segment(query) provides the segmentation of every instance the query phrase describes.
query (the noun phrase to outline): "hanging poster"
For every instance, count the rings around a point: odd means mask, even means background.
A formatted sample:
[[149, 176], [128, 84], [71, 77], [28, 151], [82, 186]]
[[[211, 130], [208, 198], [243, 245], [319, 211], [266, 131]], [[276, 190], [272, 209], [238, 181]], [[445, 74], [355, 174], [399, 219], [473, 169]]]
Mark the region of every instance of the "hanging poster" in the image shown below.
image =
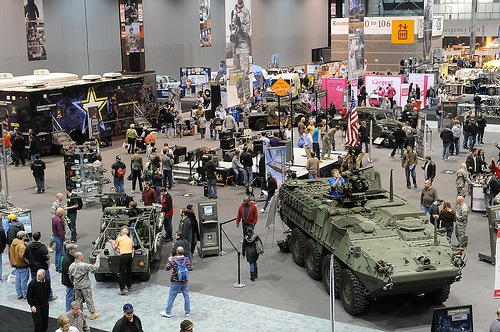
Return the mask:
[[142, 0], [120, 0], [120, 16], [121, 38], [125, 43], [125, 51], [126, 55], [130, 55], [132, 53], [144, 53], [144, 37], [143, 14]]
[[323, 88], [327, 90], [327, 95], [326, 99], [323, 103], [324, 107], [328, 107], [330, 101], [332, 101], [337, 109], [341, 109], [343, 105], [343, 98], [344, 92], [347, 88], [347, 79], [323, 78], [323, 85], [322, 83]]
[[348, 29], [349, 33], [348, 46], [348, 61], [349, 59], [348, 78], [349, 81], [362, 77], [364, 73], [364, 2], [356, 0], [349, 0], [349, 20]]
[[251, 0], [228, 0], [225, 2], [226, 30], [226, 50], [227, 86], [227, 99], [228, 107], [249, 104], [253, 95], [251, 49]]
[[211, 47], [211, 13], [210, 0], [199, 0], [199, 8], [200, 30], [200, 47]]
[[270, 172], [274, 178], [278, 181], [278, 187], [280, 187], [283, 181], [283, 176], [285, 172], [286, 164], [286, 146], [280, 146], [276, 147], [268, 148], [264, 149], [266, 168], [266, 179], [267, 177], [267, 173]]
[[431, 53], [432, 34], [433, 30], [433, 0], [425, 0], [424, 5], [424, 31], [423, 38], [423, 57], [425, 62], [428, 63], [432, 62]]
[[46, 47], [44, 27], [43, 4], [43, 0], [24, 0], [24, 6], [26, 30], [28, 61], [45, 60], [47, 59], [46, 52]]

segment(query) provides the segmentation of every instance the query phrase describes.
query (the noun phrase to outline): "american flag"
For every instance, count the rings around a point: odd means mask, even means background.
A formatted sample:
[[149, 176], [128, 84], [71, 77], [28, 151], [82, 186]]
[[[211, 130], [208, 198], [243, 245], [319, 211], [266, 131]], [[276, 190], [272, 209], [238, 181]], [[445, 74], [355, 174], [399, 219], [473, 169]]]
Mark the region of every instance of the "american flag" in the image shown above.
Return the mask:
[[353, 96], [351, 100], [350, 110], [348, 115], [347, 132], [346, 134], [347, 138], [347, 143], [352, 146], [356, 146], [357, 145], [359, 140], [359, 136], [358, 129], [359, 129], [358, 122], [357, 105], [356, 98]]

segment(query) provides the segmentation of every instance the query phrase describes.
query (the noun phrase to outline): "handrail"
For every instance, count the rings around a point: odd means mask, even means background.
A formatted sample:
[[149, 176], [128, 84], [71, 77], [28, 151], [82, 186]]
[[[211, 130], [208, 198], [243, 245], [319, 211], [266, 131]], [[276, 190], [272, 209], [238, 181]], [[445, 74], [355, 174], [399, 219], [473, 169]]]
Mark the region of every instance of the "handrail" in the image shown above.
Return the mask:
[[[198, 168], [201, 159], [199, 156], [199, 154], [200, 148], [197, 148], [195, 153], [189, 158], [188, 162], [190, 177], [192, 177], [192, 171], [195, 166], [198, 165]], [[192, 164], [193, 160], [196, 156], [196, 161], [195, 159], [193, 166]]]
[[[55, 120], [55, 117], [51, 115], [53, 131], [63, 131], [63, 129], [59, 123], [58, 122], [56, 118]], [[57, 126], [55, 125], [56, 123], [57, 125]]]

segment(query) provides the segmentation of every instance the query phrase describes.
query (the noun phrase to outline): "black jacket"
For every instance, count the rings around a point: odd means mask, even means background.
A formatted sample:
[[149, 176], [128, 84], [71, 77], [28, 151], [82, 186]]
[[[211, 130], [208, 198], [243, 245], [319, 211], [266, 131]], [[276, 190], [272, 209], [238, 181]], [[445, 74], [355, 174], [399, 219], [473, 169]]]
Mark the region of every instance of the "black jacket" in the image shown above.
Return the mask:
[[190, 246], [188, 242], [184, 239], [184, 235], [183, 237], [178, 239], [173, 245], [171, 253], [171, 255], [175, 257], [177, 254], [177, 248], [179, 247], [183, 247], [185, 251], [185, 252], [188, 256], [190, 253]]
[[363, 141], [368, 140], [368, 131], [366, 127], [362, 126], [359, 127], [359, 132], [360, 140]]
[[43, 160], [35, 160], [31, 165], [31, 169], [34, 177], [44, 177], [45, 173], [46, 165]]
[[40, 269], [48, 270], [47, 262], [50, 258], [47, 247], [40, 242], [31, 242], [27, 247], [23, 256], [24, 258], [29, 260], [29, 267], [31, 272], [36, 272]]
[[206, 163], [204, 169], [205, 167], [206, 177], [208, 179], [216, 179], [216, 168], [213, 162], [214, 161], [210, 161]]
[[447, 128], [445, 128], [440, 134], [440, 138], [442, 139], [443, 143], [444, 144], [448, 144], [452, 142], [453, 142], [454, 136], [453, 137], [453, 132]]
[[487, 121], [486, 120], [484, 117], [478, 117], [476, 121], [477, 122], [477, 126], [484, 131], [484, 129], [486, 126]]
[[192, 229], [191, 220], [188, 218], [190, 217], [186, 217], [180, 220], [180, 221], [178, 230], [182, 232], [183, 234], [183, 238], [190, 244], [191, 244], [192, 238]]
[[13, 139], [11, 149], [13, 150], [11, 151], [21, 152], [23, 151], [26, 145], [24, 138], [22, 136], [17, 136]]
[[191, 222], [192, 234], [193, 239], [198, 240], [200, 239], [199, 229], [197, 219], [195, 213], [192, 213], [188, 212], [188, 218], [189, 218]]
[[7, 244], [9, 244], [9, 246], [16, 237], [18, 232], [21, 231], [25, 230], [24, 226], [21, 221], [16, 221], [10, 224], [7, 232]]
[[415, 144], [415, 136], [412, 134], [410, 134], [406, 136], [405, 141], [405, 147], [410, 146], [413, 148], [414, 148]]
[[467, 127], [467, 131], [470, 137], [471, 136], [476, 136], [478, 132], [478, 126], [474, 123], [470, 123]]
[[29, 151], [31, 155], [41, 154], [40, 153], [40, 142], [39, 138], [35, 136], [36, 137], [32, 137], [29, 146]]
[[31, 280], [32, 281], [28, 284], [27, 295], [27, 301], [30, 306], [41, 307], [48, 307], [49, 298], [51, 289], [51, 284], [49, 279], [45, 279], [41, 282], [38, 282], [36, 278]]
[[242, 153], [240, 157], [240, 160], [244, 167], [249, 167], [253, 166], [253, 162], [252, 157], [250, 152], [246, 151]]
[[267, 189], [269, 197], [273, 196], [275, 194], [277, 187], [277, 183], [275, 178], [271, 176], [270, 179], [268, 176], [267, 181]]
[[395, 144], [403, 144], [405, 140], [406, 136], [406, 134], [404, 130], [400, 128], [394, 131], [393, 134], [395, 140]]
[[[124, 316], [121, 318], [116, 322], [112, 332], [120, 332], [125, 331], [126, 326], [128, 321], [127, 317]], [[138, 332], [143, 332], [141, 320], [134, 313], [133, 318], [133, 322]]]
[[476, 155], [476, 159], [475, 162], [471, 153], [467, 158], [466, 161], [467, 171], [468, 169], [469, 173], [474, 174], [481, 172], [480, 161], [479, 155]]
[[73, 287], [73, 283], [70, 280], [68, 270], [69, 270], [69, 266], [75, 261], [75, 257], [67, 252], [66, 253], [63, 258], [62, 263], [62, 276], [61, 281], [62, 285], [66, 286], [67, 287]]
[[427, 168], [427, 174], [425, 174], [425, 179], [434, 179], [436, 174], [436, 166], [434, 162], [432, 161], [428, 162], [426, 162], [423, 167], [425, 173], [426, 166]]
[[4, 231], [0, 231], [0, 255], [3, 252], [6, 247], [7, 243], [7, 241], [6, 236]]
[[258, 260], [259, 256], [256, 249], [256, 243], [257, 241], [261, 241], [257, 234], [253, 234], [249, 236], [248, 235], [244, 237], [242, 248], [242, 254], [244, 258], [246, 256], [248, 262], [250, 263], [254, 263]]

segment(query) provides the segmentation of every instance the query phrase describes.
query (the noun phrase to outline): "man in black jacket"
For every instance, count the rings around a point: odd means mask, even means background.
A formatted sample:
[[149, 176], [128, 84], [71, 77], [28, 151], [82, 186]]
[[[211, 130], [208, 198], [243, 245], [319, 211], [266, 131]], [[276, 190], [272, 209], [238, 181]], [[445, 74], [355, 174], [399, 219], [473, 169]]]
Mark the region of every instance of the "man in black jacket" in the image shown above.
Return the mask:
[[476, 123], [475, 122], [474, 118], [472, 118], [470, 119], [470, 123], [467, 127], [467, 132], [469, 136], [469, 148], [471, 152], [476, 142], [476, 137], [478, 133], [479, 129]]
[[435, 163], [431, 160], [431, 156], [426, 156], [426, 160], [425, 164], [421, 167], [424, 171], [424, 181], [426, 180], [430, 181], [431, 186], [435, 177], [436, 173], [436, 167]]
[[449, 158], [450, 146], [453, 141], [454, 138], [453, 133], [450, 129], [450, 125], [446, 123], [445, 128], [445, 129], [441, 131], [440, 136], [442, 140], [443, 144], [442, 157], [440, 158], [448, 160], [451, 158]]
[[209, 161], [204, 165], [206, 175], [208, 191], [208, 198], [210, 199], [212, 198], [217, 199], [217, 177], [215, 164], [213, 162], [213, 156], [209, 155]]
[[481, 168], [479, 164], [478, 151], [476, 148], [473, 148], [471, 154], [467, 157], [466, 162], [467, 169], [469, 173], [469, 174], [474, 175], [480, 172]]
[[28, 148], [30, 155], [31, 159], [31, 163], [33, 163], [36, 159], [36, 155], [39, 155], [40, 153], [40, 141], [35, 132], [31, 130], [30, 131], [30, 137], [29, 148]]
[[390, 157], [394, 157], [395, 153], [398, 148], [401, 150], [401, 159], [403, 155], [405, 150], [404, 141], [405, 143], [406, 134], [404, 130], [402, 129], [402, 125], [398, 123], [397, 128], [393, 133], [394, 139], [394, 144], [392, 152], [391, 151]]
[[49, 298], [51, 291], [50, 279], [46, 278], [44, 269], [39, 269], [36, 273], [36, 277], [32, 279], [28, 285], [27, 294], [27, 301], [30, 307], [35, 328], [35, 332], [46, 332], [48, 327], [49, 309]]
[[249, 150], [248, 151], [248, 146], [244, 146], [243, 151], [241, 155], [240, 160], [246, 173], [247, 173], [248, 179], [248, 186], [251, 186], [253, 181], [253, 163], [252, 156]]
[[[33, 240], [27, 247], [23, 256], [28, 263], [30, 270], [32, 279], [36, 279], [37, 272], [41, 269], [45, 270], [44, 278], [50, 282], [50, 271], [49, 273], [50, 257], [47, 247], [41, 242], [41, 237], [42, 237], [40, 232], [34, 232], [33, 235]], [[57, 295], [53, 295], [52, 289], [50, 289], [49, 301], [55, 300], [59, 297]]]
[[[190, 251], [194, 254], [196, 246], [200, 238], [198, 223], [195, 212], [194, 207], [192, 204], [188, 204], [186, 208], [188, 213], [187, 215], [191, 222], [192, 236], [192, 241], [190, 242], [191, 246]], [[174, 251], [173, 256], [175, 256], [175, 252]], [[192, 261], [191, 258], [190, 261]]]
[[17, 233], [20, 231], [25, 231], [24, 226], [22, 222], [18, 221], [16, 215], [14, 214], [9, 214], [7, 218], [8, 218], [9, 226], [7, 233], [6, 241], [9, 246], [11, 245], [13, 240], [17, 237]]
[[266, 209], [269, 202], [274, 195], [277, 189], [277, 180], [272, 176], [271, 172], [268, 172], [267, 175], [267, 191], [268, 193], [264, 207], [262, 208], [260, 212], [265, 212], [265, 208]]
[[2, 277], [3, 273], [2, 266], [2, 255], [7, 245], [7, 241], [5, 233], [2, 228], [1, 230], [0, 233], [0, 285], [2, 282]]
[[16, 134], [15, 138], [13, 139], [12, 146], [11, 148], [14, 155], [15, 167], [19, 167], [19, 162], [20, 160], [23, 166], [25, 165], [24, 151], [26, 144], [24, 139], [22, 136], [20, 131], [17, 131]]
[[32, 162], [31, 167], [32, 173], [35, 179], [36, 184], [37, 188], [37, 193], [40, 193], [45, 192], [45, 183], [44, 181], [46, 165], [40, 158], [39, 154], [35, 155], [35, 161]]
[[[123, 306], [124, 316], [117, 321], [112, 331], [113, 332], [131, 331], [134, 330], [138, 332], [143, 332], [141, 320], [134, 314], [134, 310], [132, 304], [126, 304]], [[129, 327], [129, 325], [133, 325], [133, 327]]]
[[69, 312], [71, 308], [71, 304], [74, 300], [74, 289], [73, 284], [70, 280], [69, 273], [69, 267], [75, 260], [74, 255], [78, 246], [75, 244], [67, 244], [66, 249], [66, 253], [63, 258], [62, 263], [62, 270], [61, 281], [62, 285], [66, 286], [66, 312]]

